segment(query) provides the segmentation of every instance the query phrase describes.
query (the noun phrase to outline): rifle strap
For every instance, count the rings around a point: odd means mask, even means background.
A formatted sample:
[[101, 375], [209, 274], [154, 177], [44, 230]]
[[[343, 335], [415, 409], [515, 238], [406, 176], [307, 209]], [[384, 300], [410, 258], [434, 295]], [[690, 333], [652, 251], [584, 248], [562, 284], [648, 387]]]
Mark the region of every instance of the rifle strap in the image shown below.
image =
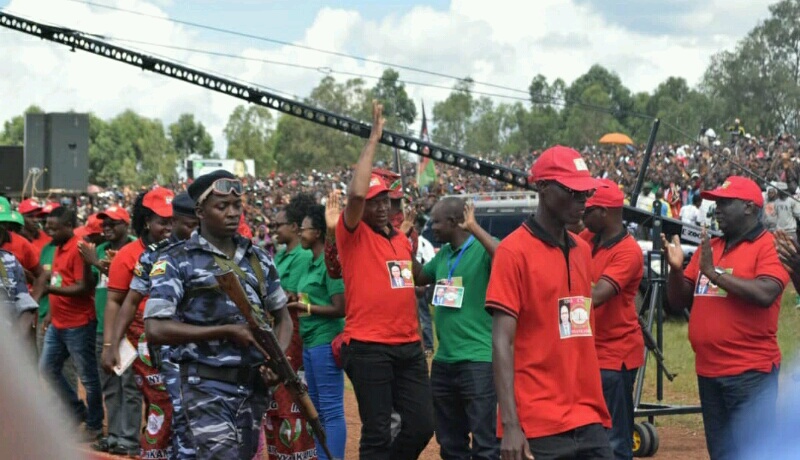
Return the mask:
[[[241, 282], [248, 284], [248, 278], [245, 272], [234, 261], [224, 258], [217, 254], [213, 254], [213, 257], [217, 265], [224, 270], [231, 270], [240, 278]], [[256, 254], [251, 252], [249, 259], [252, 268], [256, 276], [259, 285], [257, 291], [262, 299], [265, 290], [264, 285], [265, 281], [264, 277], [264, 273]], [[262, 306], [253, 304], [252, 307], [260, 317], [263, 317], [263, 311]]]

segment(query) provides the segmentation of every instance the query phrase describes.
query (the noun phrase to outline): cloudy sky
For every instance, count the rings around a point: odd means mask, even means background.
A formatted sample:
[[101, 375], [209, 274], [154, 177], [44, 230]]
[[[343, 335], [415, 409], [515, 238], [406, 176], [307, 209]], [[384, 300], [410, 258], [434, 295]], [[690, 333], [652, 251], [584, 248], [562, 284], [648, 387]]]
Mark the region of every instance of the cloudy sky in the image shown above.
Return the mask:
[[[318, 68], [378, 77], [386, 66], [274, 43], [278, 41], [347, 54], [458, 77], [470, 76], [478, 80], [525, 91], [534, 75], [541, 73], [552, 79], [559, 77], [569, 83], [597, 62], [618, 73], [625, 85], [635, 91], [651, 91], [670, 75], [685, 77], [693, 86], [698, 83], [713, 53], [731, 47], [769, 13], [766, 0], [545, 0], [522, 2], [514, 0], [389, 0], [379, 1], [356, 0], [324, 1], [251, 0], [0, 0], [0, 8], [10, 13], [119, 40], [118, 44], [157, 54], [200, 68], [303, 97], [325, 76]], [[191, 112], [206, 125], [223, 157], [225, 145], [222, 131], [231, 111], [241, 101], [110, 61], [0, 27], [0, 121], [9, 119], [34, 103], [49, 111], [90, 111], [106, 119], [128, 108], [170, 124], [182, 113]], [[423, 99], [427, 107], [447, 97], [449, 90], [409, 85], [407, 89], [417, 103]], [[452, 88], [454, 79], [400, 69], [401, 79]], [[159, 47], [151, 44], [192, 48], [257, 59], [239, 60]], [[197, 23], [268, 39], [246, 38], [182, 24], [172, 20]], [[476, 90], [524, 97], [524, 94], [477, 86]], [[291, 67], [277, 63], [299, 64], [313, 69]], [[340, 81], [349, 77], [332, 73]]]

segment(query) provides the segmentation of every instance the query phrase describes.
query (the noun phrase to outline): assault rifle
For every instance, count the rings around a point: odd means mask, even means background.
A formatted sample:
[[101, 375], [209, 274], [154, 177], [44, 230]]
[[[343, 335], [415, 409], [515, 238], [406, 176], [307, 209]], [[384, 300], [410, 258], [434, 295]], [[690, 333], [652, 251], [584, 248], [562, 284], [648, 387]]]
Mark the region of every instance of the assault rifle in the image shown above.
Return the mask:
[[245, 318], [257, 342], [256, 349], [268, 359], [267, 365], [278, 377], [280, 381], [288, 391], [303, 417], [308, 423], [323, 450], [329, 458], [333, 459], [326, 442], [326, 434], [320, 421], [319, 416], [307, 392], [307, 387], [294, 371], [271, 329], [261, 317], [257, 318], [253, 313], [253, 307], [249, 301], [237, 275], [232, 270], [215, 277], [222, 291], [227, 294], [236, 305]]

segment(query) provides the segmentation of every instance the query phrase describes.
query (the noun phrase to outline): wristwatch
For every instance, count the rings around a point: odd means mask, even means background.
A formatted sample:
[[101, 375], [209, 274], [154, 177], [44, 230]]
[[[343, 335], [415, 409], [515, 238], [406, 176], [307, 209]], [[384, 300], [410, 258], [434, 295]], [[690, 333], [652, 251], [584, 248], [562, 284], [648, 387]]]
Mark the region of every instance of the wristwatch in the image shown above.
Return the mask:
[[721, 276], [727, 273], [726, 271], [718, 267], [714, 267], [714, 272], [716, 275], [714, 282], [714, 284], [717, 284], [717, 282]]

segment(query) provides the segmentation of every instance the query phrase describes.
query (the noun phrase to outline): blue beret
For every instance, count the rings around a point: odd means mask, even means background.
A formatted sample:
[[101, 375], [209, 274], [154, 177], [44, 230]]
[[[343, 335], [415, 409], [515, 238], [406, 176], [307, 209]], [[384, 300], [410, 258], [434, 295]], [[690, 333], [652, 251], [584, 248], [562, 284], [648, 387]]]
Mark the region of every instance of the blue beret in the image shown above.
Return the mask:
[[188, 193], [182, 192], [174, 197], [172, 203], [173, 213], [182, 215], [194, 217], [195, 213], [194, 208], [195, 208], [195, 204], [194, 200], [190, 197]]
[[188, 194], [195, 203], [198, 199], [216, 180], [225, 178], [232, 179], [238, 179], [236, 176], [228, 171], [220, 169], [196, 178], [192, 184], [188, 188]]

